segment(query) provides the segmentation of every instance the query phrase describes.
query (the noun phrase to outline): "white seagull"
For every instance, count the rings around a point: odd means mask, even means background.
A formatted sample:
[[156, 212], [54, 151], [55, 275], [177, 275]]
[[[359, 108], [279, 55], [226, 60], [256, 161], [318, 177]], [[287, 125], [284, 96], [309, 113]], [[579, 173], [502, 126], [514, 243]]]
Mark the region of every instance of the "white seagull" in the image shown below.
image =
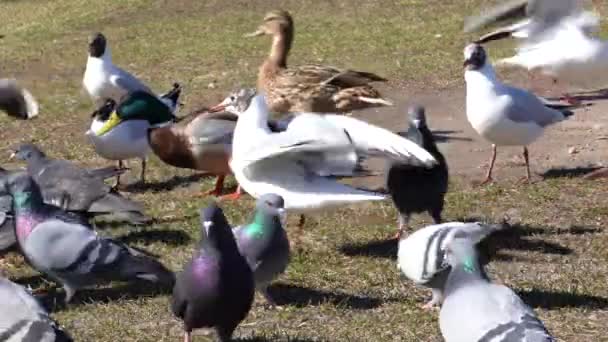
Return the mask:
[[493, 151], [486, 177], [482, 183], [484, 184], [492, 181], [492, 172], [496, 156], [497, 146], [523, 146], [523, 155], [526, 166], [526, 182], [531, 180], [527, 146], [540, 137], [547, 126], [564, 120], [573, 113], [567, 110], [558, 110], [547, 107], [537, 96], [525, 90], [506, 85], [498, 80], [492, 66], [487, 60], [487, 56], [483, 47], [478, 44], [470, 44], [464, 48], [464, 59], [466, 90], [466, 111], [467, 119], [475, 130], [484, 138], [492, 143]]
[[[234, 132], [232, 158], [230, 165], [238, 182], [244, 190], [256, 198], [268, 193], [274, 193], [284, 198], [286, 210], [302, 213], [364, 201], [385, 200], [385, 195], [354, 188], [338, 182], [332, 178], [323, 176], [323, 174], [333, 174], [333, 170], [340, 169], [365, 156], [378, 156], [411, 162], [419, 165], [432, 166], [437, 162], [429, 153], [414, 143], [389, 131], [353, 118], [337, 115], [300, 114], [294, 118], [283, 132], [273, 134], [268, 125], [269, 110], [263, 95], [257, 95], [252, 100], [246, 111], [239, 116]], [[299, 229], [305, 223], [301, 215]]]

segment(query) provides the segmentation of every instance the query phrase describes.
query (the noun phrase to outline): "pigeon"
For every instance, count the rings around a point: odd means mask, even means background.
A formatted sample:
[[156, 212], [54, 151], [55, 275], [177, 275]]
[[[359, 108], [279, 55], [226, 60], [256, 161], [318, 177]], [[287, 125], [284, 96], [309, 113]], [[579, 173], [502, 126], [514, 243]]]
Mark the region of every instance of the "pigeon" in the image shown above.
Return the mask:
[[12, 282], [4, 277], [0, 276], [0, 301], [2, 305], [0, 308], [0, 341], [9, 341], [63, 342], [70, 342], [74, 340], [54, 321], [51, 318], [48, 313], [31, 293], [22, 286]]
[[56, 205], [70, 211], [85, 212], [90, 215], [119, 220], [128, 221], [134, 225], [148, 223], [151, 219], [143, 214], [141, 205], [123, 197], [119, 193], [112, 191], [111, 187], [105, 183], [104, 179], [121, 174], [125, 170], [111, 167], [90, 170], [84, 169], [67, 160], [51, 159], [34, 144], [21, 144], [16, 150], [13, 157], [26, 162], [28, 172], [41, 188], [44, 196], [45, 202]]
[[240, 253], [246, 258], [254, 273], [256, 288], [259, 289], [271, 306], [277, 305], [268, 292], [267, 287], [273, 280], [285, 271], [288, 265], [290, 256], [290, 248], [288, 238], [283, 226], [283, 218], [285, 214], [283, 197], [273, 194], [266, 194], [257, 199], [255, 214], [252, 223], [235, 228], [234, 232]]
[[30, 119], [38, 115], [39, 109], [38, 103], [29, 91], [21, 86], [13, 79], [0, 79], [0, 110], [5, 111], [9, 116], [20, 119]]
[[178, 274], [172, 297], [171, 308], [174, 315], [183, 321], [185, 334], [183, 338], [185, 342], [191, 341], [191, 330], [206, 327], [215, 329], [221, 342], [230, 341], [233, 333], [240, 322], [245, 319], [253, 303], [255, 287], [253, 274], [245, 258], [240, 254], [232, 231], [222, 210], [213, 203], [205, 209], [201, 209], [200, 216], [202, 226], [200, 243], [193, 257], [184, 267], [183, 271]]
[[484, 274], [483, 266], [479, 263], [473, 240], [463, 238], [456, 238], [446, 245], [445, 260], [451, 269], [446, 281], [444, 293], [445, 299], [442, 305], [439, 318], [440, 330], [446, 342], [494, 341], [525, 342], [556, 342], [531, 308], [524, 303], [515, 292], [506, 286], [492, 283]]
[[481, 136], [492, 143], [493, 150], [486, 176], [482, 184], [492, 182], [492, 173], [496, 156], [497, 146], [523, 146], [523, 155], [526, 167], [526, 176], [522, 180], [529, 183], [531, 179], [527, 146], [540, 137], [546, 127], [564, 120], [574, 113], [566, 109], [558, 110], [547, 107], [537, 96], [525, 90], [507, 85], [498, 80], [492, 66], [488, 61], [486, 52], [481, 45], [473, 43], [466, 46], [464, 50], [464, 60], [466, 88], [466, 113], [468, 121]]
[[466, 237], [476, 244], [495, 232], [505, 228], [507, 224], [497, 225], [487, 225], [477, 222], [468, 223], [460, 222], [451, 222], [423, 227], [407, 237], [403, 236], [398, 245], [398, 268], [405, 277], [420, 285], [431, 288], [432, 294], [432, 299], [421, 307], [428, 309], [440, 304], [443, 299], [443, 290], [449, 271], [443, 264], [444, 259], [443, 252], [444, 247], [457, 237]]
[[[12, 197], [7, 193], [0, 192], [0, 258], [4, 256], [16, 244], [15, 227], [14, 217], [12, 209]], [[0, 167], [0, 179], [1, 179], [9, 175], [9, 172]], [[1, 258], [0, 263], [1, 265]]]
[[421, 146], [435, 158], [437, 164], [431, 168], [427, 168], [404, 163], [392, 162], [386, 175], [386, 187], [399, 213], [397, 239], [407, 227], [411, 214], [427, 211], [433, 219], [435, 224], [441, 223], [441, 215], [444, 204], [444, 197], [448, 188], [448, 168], [446, 160], [437, 147], [433, 136], [426, 123], [425, 109], [420, 106], [411, 106], [408, 111], [410, 122], [410, 127], [405, 137]]
[[9, 192], [13, 199], [13, 207], [15, 214], [17, 240], [20, 248], [29, 264], [37, 270], [63, 285], [66, 294], [65, 301], [69, 303], [78, 289], [94, 285], [103, 284], [113, 281], [130, 281], [143, 280], [169, 287], [173, 286], [175, 278], [174, 274], [153, 258], [111, 239], [98, 236], [83, 216], [67, 212], [58, 207], [44, 203], [40, 189], [33, 179], [25, 172], [16, 172], [3, 179], [0, 185], [0, 192]]

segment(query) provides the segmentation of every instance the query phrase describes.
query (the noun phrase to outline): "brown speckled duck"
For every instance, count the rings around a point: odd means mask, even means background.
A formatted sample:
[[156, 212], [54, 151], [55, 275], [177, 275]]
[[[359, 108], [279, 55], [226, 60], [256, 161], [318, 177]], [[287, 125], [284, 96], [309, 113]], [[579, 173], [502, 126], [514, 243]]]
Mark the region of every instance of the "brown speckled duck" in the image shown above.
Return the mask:
[[287, 58], [292, 44], [294, 33], [294, 27], [292, 17], [287, 11], [275, 10], [266, 14], [262, 23], [256, 32], [246, 35], [251, 37], [270, 34], [273, 38], [270, 54], [259, 69], [257, 84], [258, 90], [264, 92], [271, 111], [278, 112], [346, 112], [367, 107], [393, 105], [390, 101], [383, 99], [378, 91], [368, 84], [375, 81], [383, 82], [387, 80], [372, 73], [340, 69], [332, 67], [319, 65], [305, 65], [287, 68]]

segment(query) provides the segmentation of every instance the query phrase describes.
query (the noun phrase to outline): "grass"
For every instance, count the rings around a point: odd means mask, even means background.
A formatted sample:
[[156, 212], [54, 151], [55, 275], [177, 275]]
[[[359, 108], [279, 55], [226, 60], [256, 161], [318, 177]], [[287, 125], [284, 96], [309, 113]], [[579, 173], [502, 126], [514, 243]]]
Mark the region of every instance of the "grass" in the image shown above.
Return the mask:
[[[0, 73], [21, 79], [38, 97], [42, 105], [42, 115], [34, 121], [20, 122], [1, 117], [0, 155], [8, 155], [8, 148], [22, 141], [36, 140], [50, 155], [92, 165], [105, 165], [83, 138], [92, 108], [79, 89], [86, 56], [87, 34], [98, 29], [108, 36], [116, 63], [135, 72], [160, 92], [177, 80], [185, 86], [185, 111], [203, 104], [211, 105], [234, 87], [255, 82], [256, 66], [267, 52], [268, 39], [243, 39], [241, 34], [254, 30], [266, 10], [279, 7], [291, 10], [297, 23], [292, 63], [319, 62], [376, 71], [391, 78], [391, 87], [445, 88], [461, 85], [461, 49], [469, 38], [461, 35], [462, 18], [484, 1], [396, 0], [281, 1], [158, 1], [0, 0], [0, 20], [4, 37], [0, 42]], [[320, 214], [307, 223], [302, 248], [294, 254], [288, 270], [271, 290], [283, 307], [279, 310], [265, 309], [260, 298], [236, 334], [245, 340], [313, 341], [441, 341], [436, 312], [425, 312], [417, 307], [430, 293], [401, 280], [395, 266], [396, 244], [385, 240], [395, 232], [395, 212], [389, 203], [364, 205]], [[485, 188], [471, 188], [464, 179], [454, 179], [447, 199], [446, 220], [477, 219], [500, 221], [506, 212], [519, 227], [509, 235], [490, 242], [499, 251], [488, 269], [494, 278], [516, 289], [533, 306], [552, 332], [563, 341], [607, 341], [608, 302], [608, 251], [606, 182], [589, 183], [575, 178], [555, 177], [533, 185], [521, 187], [504, 182]], [[149, 288], [117, 284], [81, 292], [67, 309], [54, 300], [63, 296], [54, 283], [45, 281], [18, 256], [9, 257], [15, 266], [7, 270], [12, 279], [47, 293], [46, 303], [54, 310], [53, 314], [78, 341], [177, 341], [181, 327], [168, 310], [168, 295]], [[145, 228], [110, 226], [101, 232], [159, 255], [167, 266], [177, 271], [190, 256], [199, 234], [198, 209], [211, 200], [192, 197], [193, 192], [211, 187], [211, 180], [189, 171], [172, 169], [153, 158], [150, 164], [150, 190], [131, 193], [160, 222]], [[248, 219], [254, 202], [249, 198], [223, 206], [236, 225]], [[413, 221], [414, 228], [430, 222], [426, 216]], [[503, 55], [506, 50], [499, 48], [491, 52]], [[207, 340], [204, 334], [195, 340]]]

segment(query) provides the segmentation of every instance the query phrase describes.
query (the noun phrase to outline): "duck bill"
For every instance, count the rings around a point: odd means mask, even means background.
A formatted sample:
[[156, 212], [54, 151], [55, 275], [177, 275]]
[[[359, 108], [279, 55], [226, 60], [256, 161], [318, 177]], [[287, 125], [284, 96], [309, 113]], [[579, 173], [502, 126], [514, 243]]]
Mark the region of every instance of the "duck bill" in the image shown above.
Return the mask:
[[208, 109], [208, 112], [213, 113], [224, 111], [226, 109], [226, 105], [225, 105], [222, 103], [219, 104], [214, 106]]
[[245, 34], [244, 37], [249, 38], [253, 37], [257, 37], [265, 34], [265, 32], [261, 29], [259, 29], [254, 32]]
[[122, 120], [115, 111], [113, 111], [109, 118], [104, 124], [98, 132], [97, 135], [99, 136], [103, 135], [111, 130], [122, 122]]

